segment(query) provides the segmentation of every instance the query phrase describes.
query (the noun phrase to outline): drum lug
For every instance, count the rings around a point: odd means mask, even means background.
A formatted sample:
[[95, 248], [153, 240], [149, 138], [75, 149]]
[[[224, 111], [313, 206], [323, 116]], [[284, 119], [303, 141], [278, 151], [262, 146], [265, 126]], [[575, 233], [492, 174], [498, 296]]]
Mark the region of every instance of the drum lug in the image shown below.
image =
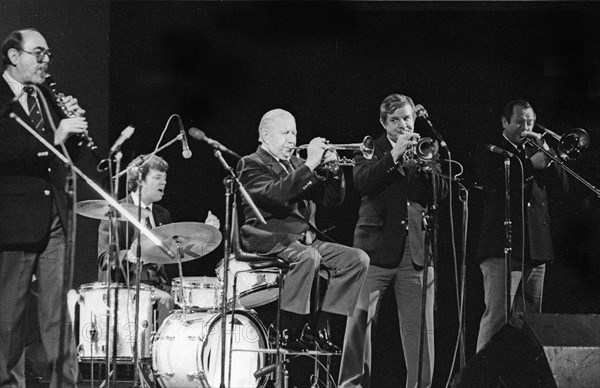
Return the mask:
[[164, 376], [170, 378], [171, 378], [174, 376], [174, 372], [161, 372], [157, 370], [152, 372], [155, 377], [160, 377]]
[[187, 376], [190, 381], [197, 380], [202, 384], [201, 387], [206, 388], [210, 388], [206, 375], [203, 371], [199, 371], [197, 372], [193, 372], [187, 373]]

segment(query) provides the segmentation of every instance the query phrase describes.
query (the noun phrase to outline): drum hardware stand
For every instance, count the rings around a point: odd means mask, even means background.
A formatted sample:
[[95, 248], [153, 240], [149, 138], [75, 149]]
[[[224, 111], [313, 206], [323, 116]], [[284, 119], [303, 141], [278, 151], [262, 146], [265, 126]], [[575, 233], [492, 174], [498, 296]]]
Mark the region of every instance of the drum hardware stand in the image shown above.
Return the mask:
[[224, 251], [223, 272], [223, 280], [221, 314], [221, 379], [220, 388], [225, 388], [226, 348], [226, 323], [227, 295], [229, 264], [229, 259], [231, 251], [230, 243], [231, 235], [231, 202], [230, 204], [234, 181], [240, 191], [258, 219], [261, 223], [266, 224], [266, 221], [235, 174], [234, 170], [228, 164], [223, 157], [221, 151], [213, 147], [214, 155], [222, 165], [224, 169], [228, 172], [228, 176], [224, 178], [225, 194], [225, 217], [223, 247]]

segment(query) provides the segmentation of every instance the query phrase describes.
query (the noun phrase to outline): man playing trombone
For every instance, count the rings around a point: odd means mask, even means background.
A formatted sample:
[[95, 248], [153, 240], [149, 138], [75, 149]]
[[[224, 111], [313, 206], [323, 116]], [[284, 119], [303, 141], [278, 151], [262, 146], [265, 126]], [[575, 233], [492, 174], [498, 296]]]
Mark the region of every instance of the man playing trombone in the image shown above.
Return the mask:
[[[256, 152], [241, 159], [237, 166], [239, 178], [267, 222], [265, 226], [258, 222], [250, 207], [245, 204], [244, 209], [245, 223], [240, 230], [241, 239], [246, 249], [252, 252], [274, 254], [290, 264], [290, 270], [286, 276], [282, 293], [282, 300], [280, 345], [290, 350], [301, 351], [313, 347], [315, 343], [322, 350], [334, 352], [340, 351], [330, 340], [327, 328], [328, 314], [352, 315], [370, 258], [361, 250], [321, 240], [315, 225], [316, 202], [326, 206], [342, 204], [345, 193], [345, 184], [343, 172], [336, 168], [320, 173], [316, 170], [321, 164], [335, 161], [338, 157], [321, 137], [313, 138], [307, 148], [307, 157], [305, 161], [293, 155], [296, 144], [296, 124], [293, 115], [283, 109], [274, 109], [264, 114], [259, 125], [259, 146]], [[304, 325], [311, 310], [310, 298], [313, 281], [318, 281], [319, 268], [323, 264], [330, 272], [329, 284], [325, 294], [317, 321]], [[272, 341], [275, 334], [271, 326], [269, 333]]]
[[[400, 94], [392, 94], [384, 99], [380, 106], [380, 122], [385, 132], [375, 141], [374, 153], [371, 160], [355, 153], [356, 164], [353, 171], [354, 183], [362, 198], [359, 216], [354, 235], [354, 246], [362, 249], [369, 254], [371, 261], [363, 287], [353, 316], [348, 318], [347, 322], [339, 380], [339, 387], [369, 387], [372, 370], [371, 360], [373, 331], [376, 325], [381, 301], [388, 287], [393, 286], [396, 297], [402, 344], [407, 372], [406, 387], [414, 387], [418, 380], [419, 347], [421, 330], [421, 313], [426, 249], [431, 250], [429, 244], [425, 247], [425, 215], [432, 198], [432, 175], [427, 170], [439, 171], [439, 164], [430, 160], [425, 167], [416, 158], [420, 136], [414, 132], [415, 106], [411, 98]], [[433, 308], [434, 304], [433, 268], [428, 266], [426, 294], [426, 324], [422, 352], [422, 387], [430, 387], [433, 375], [434, 347]], [[445, 186], [439, 184], [441, 198]]]
[[[527, 101], [514, 100], [507, 103], [503, 111], [501, 119], [503, 129], [501, 138], [495, 143], [503, 150], [513, 154], [510, 172], [510, 213], [512, 230], [511, 287], [511, 303], [513, 312], [541, 313], [541, 307], [545, 267], [545, 263], [554, 259], [546, 187], [553, 186], [568, 191], [568, 184], [565, 172], [542, 151], [536, 147], [525, 144], [527, 139], [553, 154], [539, 133], [533, 131], [537, 117], [532, 107]], [[503, 174], [503, 158], [487, 153], [477, 165], [478, 176], [486, 194], [477, 256], [480, 262], [484, 285], [485, 311], [481, 319], [476, 351], [481, 350], [492, 337], [507, 321], [506, 313], [505, 244], [505, 186]], [[524, 208], [524, 232], [522, 228], [521, 206], [523, 202]], [[521, 188], [522, 176], [524, 197], [522, 202]], [[524, 171], [521, 175], [519, 160], [522, 164]], [[523, 242], [524, 235], [524, 257], [521, 249]]]

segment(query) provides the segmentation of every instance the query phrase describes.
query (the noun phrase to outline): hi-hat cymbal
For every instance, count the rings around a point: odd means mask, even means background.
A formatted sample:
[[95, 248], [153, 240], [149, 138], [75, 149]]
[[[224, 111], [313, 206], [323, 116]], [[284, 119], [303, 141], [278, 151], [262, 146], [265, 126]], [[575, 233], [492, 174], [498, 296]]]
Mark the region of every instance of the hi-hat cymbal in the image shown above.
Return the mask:
[[[96, 219], [104, 220], [109, 219], [109, 214], [113, 207], [105, 200], [87, 200], [85, 201], [81, 201], [76, 204], [76, 213], [83, 216]], [[138, 212], [138, 206], [131, 203], [124, 202], [120, 204], [124, 209], [137, 218]], [[142, 220], [152, 215], [148, 209], [142, 209]], [[116, 210], [113, 216], [117, 215]]]
[[[221, 241], [222, 236], [219, 230], [207, 224], [195, 222], [181, 222], [163, 225], [152, 229], [151, 231], [164, 245], [181, 258], [181, 262], [190, 261], [202, 257], [217, 248]], [[173, 259], [166, 255], [161, 248], [156, 245], [144, 235], [141, 235], [142, 259], [145, 263], [166, 264], [170, 264], [177, 263], [177, 258]]]

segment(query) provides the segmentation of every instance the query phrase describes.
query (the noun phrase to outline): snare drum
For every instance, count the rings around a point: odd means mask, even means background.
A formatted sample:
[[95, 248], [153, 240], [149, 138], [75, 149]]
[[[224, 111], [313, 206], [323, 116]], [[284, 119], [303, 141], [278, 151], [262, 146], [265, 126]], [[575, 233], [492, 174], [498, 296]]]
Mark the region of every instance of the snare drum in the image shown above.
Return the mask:
[[[206, 312], [187, 313], [175, 312], [165, 320], [152, 340], [152, 366], [157, 380], [162, 388], [209, 387], [219, 387], [221, 372], [221, 312]], [[229, 374], [229, 352], [231, 339], [233, 344], [231, 378], [230, 387], [264, 387], [266, 380], [264, 376], [258, 380], [253, 373], [266, 365], [267, 355], [259, 350], [267, 348], [266, 331], [260, 320], [252, 312], [235, 310], [234, 330], [231, 330], [231, 313], [226, 315], [226, 360], [225, 379]]]
[[[279, 291], [277, 279], [277, 273], [272, 273], [258, 272], [254, 273], [250, 272], [240, 272], [252, 269], [248, 263], [238, 261], [234, 259], [229, 259], [228, 299], [231, 301], [233, 294], [234, 275], [238, 273], [236, 288], [237, 294], [236, 298], [242, 306], [248, 309], [264, 305], [277, 300]], [[217, 277], [223, 279], [223, 259], [218, 264], [216, 269]]]
[[176, 305], [194, 310], [204, 310], [217, 309], [220, 307], [221, 295], [221, 288], [220, 283], [217, 277], [183, 277], [183, 288], [181, 285], [181, 278], [177, 277], [172, 280], [172, 285], [171, 292]]
[[[79, 312], [78, 319], [79, 323], [78, 356], [80, 361], [102, 360], [106, 358], [107, 351], [112, 355], [112, 349], [114, 333], [115, 305], [115, 288], [117, 292], [118, 304], [116, 315], [117, 319], [117, 347], [115, 355], [118, 361], [127, 362], [133, 362], [133, 351], [135, 332], [135, 311], [136, 291], [134, 286], [128, 288], [123, 284], [111, 284], [110, 291], [110, 329], [108, 342], [110, 346], [106, 345], [106, 317], [107, 308], [106, 295], [107, 287], [106, 283], [92, 283], [82, 285], [79, 289]], [[138, 353], [139, 359], [150, 359], [151, 333], [153, 329], [153, 308], [152, 287], [141, 284], [140, 289], [138, 338]]]

